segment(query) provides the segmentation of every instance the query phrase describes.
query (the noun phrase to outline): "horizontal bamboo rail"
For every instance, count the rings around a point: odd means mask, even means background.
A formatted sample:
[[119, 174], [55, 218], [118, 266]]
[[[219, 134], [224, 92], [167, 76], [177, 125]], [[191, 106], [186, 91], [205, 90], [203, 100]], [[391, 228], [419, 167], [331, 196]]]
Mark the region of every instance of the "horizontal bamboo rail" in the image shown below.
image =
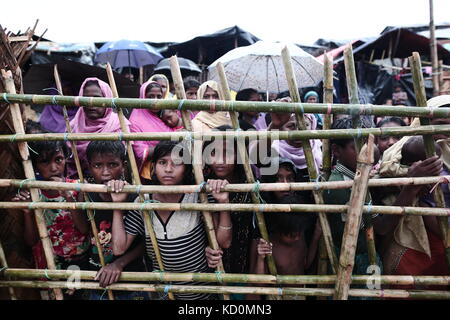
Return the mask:
[[[153, 292], [194, 293], [227, 294], [254, 294], [283, 296], [288, 295], [311, 296], [331, 296], [333, 293], [333, 289], [321, 288], [304, 288], [282, 287], [254, 287], [232, 286], [202, 286], [149, 284], [117, 283], [107, 287], [108, 290], [139, 291]], [[383, 289], [379, 290], [361, 289], [349, 289], [349, 296], [362, 297], [382, 298], [421, 299], [450, 299], [450, 291], [414, 290], [397, 290]], [[73, 282], [63, 281], [0, 281], [0, 287], [31, 288], [73, 288]], [[77, 289], [98, 290], [105, 290], [97, 282], [81, 282], [77, 284]]]
[[290, 131], [222, 131], [200, 132], [189, 132], [185, 131], [173, 132], [105, 133], [92, 134], [88, 133], [49, 133], [27, 134], [16, 134], [0, 135], [0, 142], [14, 142], [55, 140], [66, 141], [84, 141], [88, 140], [92, 141], [105, 140], [117, 141], [150, 140], [167, 140], [180, 141], [186, 138], [200, 140], [209, 140], [222, 137], [227, 138], [269, 139], [276, 140], [319, 139], [326, 139], [330, 138], [339, 139], [351, 139], [357, 137], [365, 137], [371, 134], [375, 136], [410, 136], [415, 135], [450, 134], [450, 125], [428, 125], [430, 126], [410, 127], [393, 127], [353, 129], [308, 130], [304, 131], [300, 130]]
[[176, 109], [187, 110], [238, 111], [281, 112], [293, 113], [300, 109], [303, 113], [336, 114], [365, 115], [386, 116], [402, 116], [432, 118], [446, 118], [450, 116], [450, 108], [408, 107], [389, 106], [368, 104], [334, 104], [330, 105], [322, 103], [308, 103], [268, 102], [233, 101], [215, 100], [214, 102], [207, 100], [189, 100], [118, 98], [101, 98], [70, 96], [59, 96], [20, 94], [5, 94], [0, 94], [0, 102], [45, 105], [90, 106], [109, 108], [133, 108], [168, 109]]
[[[46, 181], [41, 181], [13, 179], [0, 179], [0, 187], [16, 187], [21, 189], [38, 188], [52, 190], [72, 190], [84, 192], [89, 192], [108, 193], [112, 192], [111, 188], [103, 184], [73, 183]], [[288, 183], [260, 183], [258, 186], [260, 192], [275, 191], [295, 191], [318, 190], [328, 190], [353, 188], [353, 180], [347, 181], [302, 182]], [[424, 185], [440, 183], [448, 183], [450, 180], [450, 175], [444, 176], [422, 177], [386, 178], [369, 180], [369, 187], [405, 186], [408, 185]], [[125, 193], [137, 193], [141, 194], [152, 193], [192, 193], [200, 191], [198, 185], [176, 185], [168, 187], [159, 185], [125, 185], [122, 191]], [[250, 192], [255, 188], [255, 184], [230, 184], [220, 189], [225, 192]], [[213, 190], [206, 184], [204, 191], [209, 193]]]
[[[61, 203], [41, 202], [0, 202], [0, 209], [30, 209], [28, 210], [40, 209], [88, 210], [86, 209], [103, 210], [152, 210], [175, 211], [222, 211], [245, 212], [253, 211], [260, 212], [296, 212], [317, 213], [319, 210], [327, 213], [345, 213], [348, 209], [348, 205], [308, 204], [234, 204], [174, 203], [146, 203], [124, 202], [119, 203], [103, 202], [65, 202]], [[445, 208], [415, 207], [387, 206], [378, 206], [366, 205], [364, 209], [363, 213], [371, 213], [401, 215], [436, 216], [450, 216], [450, 209]]]
[[[334, 284], [336, 280], [336, 275], [279, 275], [257, 274], [244, 274], [222, 273], [219, 278], [217, 273], [183, 273], [161, 272], [122, 272], [119, 281], [144, 282], [150, 281], [161, 282], [181, 281], [186, 282], [207, 282], [250, 283], [268, 284], [299, 285]], [[351, 285], [364, 285], [376, 279], [382, 285], [419, 285], [423, 286], [427, 285], [444, 286], [450, 285], [450, 276], [434, 276], [388, 275], [375, 276], [367, 275], [352, 275], [351, 280]], [[61, 270], [29, 269], [9, 268], [0, 273], [4, 279], [8, 279], [12, 278], [17, 280], [24, 279], [36, 279], [48, 277], [52, 280], [68, 279], [75, 276], [80, 280], [90, 281], [94, 281], [97, 271]]]

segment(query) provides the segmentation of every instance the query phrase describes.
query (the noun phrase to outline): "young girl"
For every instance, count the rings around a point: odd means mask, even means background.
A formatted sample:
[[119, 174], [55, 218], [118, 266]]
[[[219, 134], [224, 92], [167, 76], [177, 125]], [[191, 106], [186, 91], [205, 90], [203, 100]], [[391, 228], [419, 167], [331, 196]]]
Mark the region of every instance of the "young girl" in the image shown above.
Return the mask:
[[[83, 218], [81, 212], [61, 209], [44, 209], [43, 213], [48, 232], [49, 237], [52, 244], [57, 269], [66, 269], [72, 265], [77, 265], [81, 270], [86, 270], [88, 266], [88, 255], [89, 243], [87, 235], [89, 231], [88, 227]], [[29, 143], [30, 149], [34, 150], [30, 153], [33, 164], [36, 171], [36, 179], [45, 181], [68, 182], [75, 182], [77, 181], [65, 178], [65, 165], [68, 154], [68, 149], [65, 143], [61, 141], [38, 141]], [[39, 235], [33, 212], [29, 210], [24, 210], [25, 230], [25, 242], [33, 248], [33, 253], [37, 267], [41, 269], [47, 268], [45, 257], [43, 254], [43, 249], [39, 239]], [[42, 190], [41, 197], [41, 201], [50, 202], [72, 202], [77, 201], [78, 194], [72, 191]], [[31, 201], [30, 191], [21, 190], [12, 201]]]
[[[105, 287], [113, 283], [117, 282], [122, 271], [131, 271], [135, 272], [146, 271], [143, 263], [144, 243], [142, 238], [136, 238], [125, 254], [119, 256], [113, 255], [112, 240], [113, 210], [95, 210], [94, 220], [97, 227], [99, 240], [102, 246], [102, 251], [105, 263], [104, 267], [101, 266], [99, 256], [94, 237], [91, 237], [90, 270], [98, 271], [95, 279], [98, 280], [101, 286]], [[113, 193], [88, 193], [90, 201], [97, 202], [132, 202], [136, 199], [136, 194], [123, 194], [119, 193], [126, 183], [125, 177], [126, 159], [126, 151], [122, 142], [116, 141], [93, 141], [89, 143], [86, 151], [89, 164], [89, 169], [96, 184], [105, 184], [113, 188]], [[114, 291], [114, 298], [117, 300], [145, 300], [149, 298], [147, 292]], [[106, 300], [109, 298], [101, 291], [90, 291], [90, 300]]]
[[158, 115], [161, 119], [168, 127], [172, 128], [176, 131], [181, 131], [179, 130], [185, 129], [184, 128], [181, 117], [177, 111], [175, 110], [167, 109], [169, 110], [160, 110], [160, 112], [158, 112]]
[[[201, 211], [172, 211], [159, 210], [150, 212], [152, 222], [165, 270], [169, 272], [209, 272], [205, 254], [205, 248], [207, 244], [206, 234], [202, 219]], [[182, 163], [183, 155], [187, 156], [187, 147], [179, 148], [181, 155], [176, 151], [172, 152], [179, 143], [171, 141], [161, 141], [155, 148], [152, 160], [154, 167], [154, 174], [151, 180], [156, 184], [167, 186], [193, 183], [192, 165]], [[114, 210], [114, 216], [112, 237], [113, 241], [113, 251], [115, 255], [121, 255], [127, 250], [137, 236], [146, 236], [146, 253], [151, 258], [154, 270], [159, 270], [159, 268], [150, 239], [147, 235], [142, 213], [138, 211], [128, 212], [124, 222], [122, 210]], [[213, 215], [217, 239], [220, 246], [224, 248], [228, 247], [231, 240], [231, 223], [228, 211]], [[158, 193], [149, 195], [148, 199], [164, 203], [198, 203], [198, 193], [184, 194]], [[220, 203], [228, 203], [228, 193], [217, 192], [227, 182], [214, 180], [207, 183], [215, 190], [212, 194], [216, 201]], [[205, 293], [176, 293], [174, 298], [183, 300], [212, 299], [212, 295]], [[179, 282], [175, 284], [188, 284], [188, 282]]]

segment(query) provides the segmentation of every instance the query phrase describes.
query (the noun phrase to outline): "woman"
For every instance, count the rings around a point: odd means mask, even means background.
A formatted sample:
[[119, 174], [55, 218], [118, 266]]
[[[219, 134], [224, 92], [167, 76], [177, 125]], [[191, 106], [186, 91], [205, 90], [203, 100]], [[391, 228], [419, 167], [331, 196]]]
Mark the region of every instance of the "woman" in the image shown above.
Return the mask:
[[[184, 210], [176, 211], [155, 210], [150, 212], [152, 224], [156, 235], [157, 241], [164, 267], [167, 272], [209, 272], [205, 254], [205, 249], [207, 245], [207, 239], [205, 229], [203, 225], [201, 212]], [[186, 147], [173, 141], [162, 141], [156, 146], [152, 161], [155, 169], [152, 182], [166, 186], [193, 184], [192, 165], [183, 163], [183, 155], [188, 156]], [[114, 255], [121, 255], [129, 248], [137, 236], [146, 236], [146, 252], [151, 258], [154, 270], [160, 270], [150, 239], [146, 234], [145, 226], [142, 213], [138, 211], [129, 212], [124, 221], [122, 211], [115, 210], [112, 236]], [[226, 248], [230, 245], [232, 228], [229, 213], [224, 211], [213, 215], [213, 219], [218, 243], [221, 247]], [[198, 203], [198, 193], [178, 194], [156, 193], [150, 195], [147, 200], [165, 203]], [[212, 194], [215, 200], [220, 203], [228, 203], [228, 192], [220, 192], [220, 188], [228, 184], [222, 180], [211, 180], [207, 183], [214, 190]], [[205, 293], [176, 293], [174, 298], [184, 300], [213, 299], [212, 295]], [[175, 284], [188, 284], [188, 282], [178, 282]], [[176, 147], [180, 152], [173, 152]]]
[[[159, 110], [145, 109], [134, 109], [131, 114], [130, 119], [131, 124], [130, 129], [131, 132], [173, 132], [174, 128], [167, 126], [158, 115]], [[134, 141], [133, 147], [140, 172], [142, 177], [149, 180], [151, 179], [150, 174], [150, 167], [148, 162], [144, 164], [145, 160], [149, 158], [153, 153], [154, 148], [159, 141]], [[157, 82], [149, 80], [140, 87], [140, 98], [155, 99], [162, 99], [164, 95], [164, 91]]]
[[165, 75], [161, 74], [154, 74], [154, 75], [150, 77], [148, 81], [150, 81], [157, 82], [160, 86], [162, 89], [162, 94], [163, 92], [162, 99], [167, 99], [171, 97], [170, 87], [170, 83], [168, 79]]
[[[192, 124], [194, 131], [210, 131], [214, 128], [224, 125], [231, 125], [231, 121], [230, 116], [228, 112], [217, 112], [213, 110], [212, 111], [202, 111], [198, 113], [192, 121]], [[213, 81], [207, 81], [200, 86], [198, 90], [197, 96], [199, 100], [224, 100], [222, 92], [217, 82]], [[213, 109], [214, 103], [213, 101], [211, 104], [212, 109]]]
[[[95, 107], [80, 107], [70, 124], [73, 133], [108, 133], [121, 132], [120, 122], [117, 114], [111, 108]], [[79, 96], [92, 97], [99, 97], [112, 98], [113, 96], [111, 89], [108, 84], [97, 78], [86, 78], [82, 85], [79, 92]], [[77, 141], [76, 144], [78, 154], [83, 172], [88, 172], [88, 162], [86, 156], [86, 149], [90, 141]], [[72, 178], [78, 176], [73, 158], [72, 156], [67, 162], [68, 177]], [[126, 121], [127, 126], [130, 124]]]
[[[66, 130], [66, 125], [63, 113], [63, 107], [56, 105], [46, 105], [40, 117], [40, 124], [42, 128], [46, 131], [57, 133], [64, 133]], [[75, 95], [74, 89], [67, 83], [63, 83], [63, 93], [70, 96]], [[66, 107], [67, 110], [69, 121], [73, 119], [79, 108], [75, 106], [73, 107]], [[49, 93], [51, 95], [57, 95], [60, 93], [55, 89], [53, 87]]]

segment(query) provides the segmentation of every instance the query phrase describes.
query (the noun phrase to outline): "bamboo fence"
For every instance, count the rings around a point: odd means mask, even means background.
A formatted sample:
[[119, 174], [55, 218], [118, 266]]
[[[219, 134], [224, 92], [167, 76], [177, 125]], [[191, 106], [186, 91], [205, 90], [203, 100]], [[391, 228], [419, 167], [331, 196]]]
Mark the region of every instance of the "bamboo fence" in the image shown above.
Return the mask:
[[[93, 210], [138, 210], [146, 212], [153, 210], [191, 210], [204, 212], [208, 237], [213, 248], [218, 248], [210, 212], [227, 211], [243, 212], [254, 211], [260, 218], [263, 212], [295, 212], [320, 213], [322, 230], [324, 230], [326, 249], [321, 252], [330, 259], [335, 270], [339, 270], [326, 214], [352, 213], [352, 224], [358, 226], [358, 215], [366, 213], [430, 216], [442, 217], [442, 222], [450, 216], [449, 211], [445, 206], [436, 208], [396, 207], [364, 205], [365, 193], [357, 195], [358, 183], [362, 184], [363, 191], [373, 187], [435, 184], [448, 183], [450, 176], [438, 177], [371, 179], [365, 174], [363, 180], [328, 182], [319, 181], [312, 157], [309, 139], [350, 138], [358, 139], [371, 135], [423, 135], [427, 137], [437, 133], [450, 133], [450, 125], [423, 125], [417, 128], [381, 128], [337, 130], [328, 130], [332, 114], [348, 114], [353, 116], [356, 124], [360, 115], [389, 115], [419, 117], [427, 120], [434, 117], [447, 118], [450, 114], [450, 108], [430, 109], [418, 100], [419, 107], [400, 108], [360, 104], [354, 99], [348, 104], [332, 104], [332, 72], [328, 73], [325, 89], [325, 103], [312, 104], [301, 103], [288, 51], [283, 49], [284, 64], [293, 103], [274, 102], [202, 101], [185, 100], [184, 92], [176, 64], [171, 65], [179, 100], [125, 99], [117, 97], [114, 82], [110, 77], [110, 83], [115, 95], [113, 99], [101, 98], [15, 94], [13, 88], [0, 95], [0, 101], [10, 104], [13, 113], [13, 106], [19, 103], [71, 106], [93, 106], [117, 109], [122, 126], [122, 133], [107, 134], [25, 134], [19, 123], [22, 119], [17, 117], [15, 135], [0, 135], [0, 142], [17, 142], [23, 160], [27, 180], [0, 179], [0, 187], [30, 188], [33, 196], [31, 202], [0, 202], [0, 208], [14, 208], [34, 210], [41, 237], [44, 243], [49, 270], [8, 268], [6, 260], [0, 254], [0, 287], [15, 288], [52, 288], [57, 294], [69, 286], [66, 280], [73, 274], [67, 270], [55, 270], [52, 249], [42, 217], [42, 209]], [[39, 201], [38, 189], [75, 190], [86, 192], [111, 192], [107, 186], [80, 182], [75, 184], [41, 181], [35, 181], [26, 142], [44, 140], [80, 141], [87, 140], [118, 140], [127, 142], [127, 149], [133, 172], [133, 185], [124, 186], [124, 192], [138, 194], [142, 198], [145, 193], [188, 193], [199, 192], [198, 185], [204, 182], [201, 166], [194, 167], [197, 186], [141, 186], [131, 147], [132, 140], [183, 140], [191, 138], [194, 157], [198, 156], [194, 143], [220, 136], [237, 139], [240, 146], [245, 139], [301, 139], [306, 154], [311, 182], [258, 184], [259, 191], [279, 191], [312, 190], [317, 204], [263, 204], [255, 200], [255, 182], [249, 171], [245, 173], [248, 183], [226, 185], [222, 191], [235, 192], [252, 192], [252, 204], [209, 204], [206, 200], [207, 187], [200, 192], [201, 203], [142, 203], [80, 202], [52, 203]], [[225, 296], [234, 293], [271, 295], [276, 296], [293, 295], [345, 298], [354, 296], [380, 298], [450, 299], [450, 292], [446, 290], [450, 282], [450, 276], [361, 276], [351, 274], [351, 267], [334, 275], [323, 274], [315, 276], [277, 275], [273, 259], [268, 260], [271, 275], [238, 274], [218, 273], [165, 273], [161, 261], [159, 272], [123, 272], [118, 283], [108, 286], [107, 290], [123, 290], [174, 293], [181, 292], [221, 294]], [[129, 133], [124, 124], [123, 108], [179, 109], [182, 113], [183, 121], [188, 132], [158, 133]], [[237, 111], [262, 111], [295, 113], [299, 130], [287, 132], [241, 132], [236, 122]], [[188, 110], [205, 110], [228, 111], [232, 117], [234, 130], [229, 132], [214, 132], [206, 133], [192, 132]], [[322, 190], [349, 188], [354, 188], [354, 205], [323, 205]], [[426, 290], [354, 289], [351, 285], [363, 285], [375, 278], [383, 285], [434, 285], [443, 287], [441, 291]], [[326, 125], [323, 131], [306, 130], [303, 113], [325, 113]], [[351, 243], [350, 231], [346, 231], [341, 252], [341, 260], [344, 267], [353, 265], [354, 248]], [[79, 287], [90, 290], [102, 289], [97, 282], [92, 282], [96, 272], [86, 271], [77, 271], [80, 277]], [[219, 283], [219, 285], [200, 286], [186, 285], [171, 285], [172, 281], [199, 281]], [[257, 220], [263, 238], [266, 234], [264, 220]], [[291, 285], [328, 285], [328, 287], [296, 288]], [[226, 286], [225, 283], [249, 284], [255, 286]], [[152, 284], [125, 283], [129, 281], [159, 282]], [[150, 237], [157, 253], [156, 237]], [[42, 276], [46, 276], [50, 280], [41, 282]], [[348, 85], [355, 86], [356, 77]], [[226, 88], [226, 79], [222, 79], [222, 86]], [[152, 223], [147, 214], [146, 225]], [[326, 62], [325, 70], [332, 65]], [[351, 91], [354, 96], [357, 85]], [[325, 173], [330, 172], [327, 164]]]

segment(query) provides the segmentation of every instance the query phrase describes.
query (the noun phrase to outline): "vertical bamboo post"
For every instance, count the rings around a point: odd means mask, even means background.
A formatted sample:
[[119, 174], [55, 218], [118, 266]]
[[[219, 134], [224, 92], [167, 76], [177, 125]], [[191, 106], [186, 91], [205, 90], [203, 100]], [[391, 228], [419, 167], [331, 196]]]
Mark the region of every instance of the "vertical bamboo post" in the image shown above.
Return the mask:
[[[347, 86], [349, 96], [350, 100], [350, 104], [359, 104], [358, 84], [355, 69], [354, 59], [353, 54], [352, 47], [350, 44], [344, 51], [344, 61], [346, 74]], [[372, 223], [372, 219], [370, 215], [363, 215], [363, 219], [365, 223], [366, 227], [365, 233], [368, 253], [369, 261], [371, 265], [377, 265], [376, 252], [373, 224]], [[353, 128], [361, 128], [361, 120], [359, 115], [353, 115], [352, 119], [353, 121]], [[355, 140], [355, 146], [358, 153], [360, 152], [363, 141], [362, 137]], [[367, 201], [371, 201], [371, 196], [369, 192], [368, 194]]]
[[[148, 233], [151, 240], [153, 249], [155, 254], [160, 271], [164, 271], [164, 266], [159, 249], [157, 239], [153, 227], [149, 211], [143, 211], [144, 215], [144, 219], [145, 228]], [[141, 181], [131, 141], [126, 141], [126, 145], [128, 158], [132, 173], [133, 184], [137, 185], [141, 185]], [[106, 67], [109, 83], [113, 93], [114, 98], [119, 98], [117, 87], [114, 78], [113, 71], [109, 62]], [[129, 130], [126, 124], [126, 119], [123, 113], [122, 108], [117, 108], [118, 117], [120, 122], [121, 130], [124, 133], [129, 133]], [[145, 199], [142, 194], [139, 194], [139, 201], [144, 203]], [[169, 292], [168, 295], [169, 299], [174, 300], [173, 293]]]
[[[98, 252], [100, 263], [102, 267], [105, 266], [105, 262], [103, 252], [103, 248], [98, 237], [98, 231], [97, 227], [95, 223], [94, 214], [91, 209], [87, 209], [88, 220], [90, 221], [91, 229], [92, 230], [95, 242]], [[83, 173], [75, 142], [71, 141], [70, 144], [76, 167], [79, 179], [81, 182], [85, 182]], [[60, 77], [58, 71], [57, 64], [55, 64], [54, 69], [54, 76], [57, 89], [60, 95], [64, 95]], [[63, 114], [66, 125], [66, 130], [68, 133], [72, 133], [72, 129], [70, 123], [66, 106], [63, 106]], [[108, 296], [109, 300], [114, 300], [114, 296], [112, 290], [108, 290]], [[84, 197], [85, 202], [90, 202], [89, 198], [85, 192]]]
[[438, 75], [439, 68], [438, 61], [438, 57], [436, 41], [435, 32], [434, 15], [433, 0], [429, 0], [429, 7], [430, 21], [429, 25], [430, 37], [430, 51], [432, 66], [432, 74], [433, 92], [433, 96], [438, 96], [440, 91], [439, 74]]
[[[286, 46], [282, 51], [282, 55], [283, 63], [289, 87], [290, 95], [294, 102], [301, 102], [300, 96], [299, 96], [297, 83], [293, 69], [291, 58], [288, 48]], [[329, 224], [326, 214], [322, 212], [319, 212], [319, 217], [322, 230], [329, 259], [330, 259], [332, 269], [334, 274], [336, 272], [337, 264], [337, 259]], [[318, 178], [318, 174], [315, 163], [310, 142], [307, 138], [306, 140], [302, 140], [302, 145], [305, 155], [310, 180], [315, 182]], [[307, 128], [303, 113], [296, 109], [295, 111], [297, 124], [299, 130], [307, 130]], [[322, 193], [320, 190], [314, 190], [313, 193], [316, 204], [324, 204]]]
[[335, 287], [335, 291], [333, 297], [336, 300], [348, 300], [348, 293], [351, 281], [351, 277], [354, 264], [356, 248], [364, 204], [368, 189], [368, 182], [370, 173], [374, 159], [373, 155], [374, 145], [374, 135], [369, 135], [367, 145], [364, 145], [358, 156], [358, 162], [354, 182], [354, 186], [352, 189], [344, 230], [343, 238]]
[[[409, 59], [412, 71], [414, 88], [416, 99], [416, 105], [426, 107], [427, 103], [420, 56], [417, 52], [413, 52], [413, 55]], [[443, 242], [446, 249], [446, 260], [450, 275], [450, 249], [447, 242], [448, 236], [448, 221], [447, 217], [438, 217], [439, 227], [444, 238]], [[436, 154], [434, 138], [430, 135], [423, 135], [423, 140], [424, 140], [426, 156], [430, 157]], [[445, 208], [445, 201], [442, 189], [439, 187], [434, 190], [433, 195], [437, 207]], [[430, 125], [430, 119], [426, 118], [420, 118], [420, 125]]]
[[[5, 253], [2, 245], [0, 241], [0, 269], [3, 270], [8, 268], [8, 266]], [[8, 289], [10, 294], [11, 300], [17, 300], [17, 296], [16, 295], [13, 287], [8, 287]], [[0, 272], [1, 274], [1, 270]]]
[[[189, 142], [192, 152], [192, 158], [194, 175], [196, 184], [201, 185], [204, 181], [202, 166], [202, 141], [197, 140]], [[186, 99], [186, 95], [177, 57], [172, 55], [169, 59], [172, 77], [178, 99], [182, 100]], [[209, 244], [212, 249], [216, 250], [220, 249], [216, 238], [212, 216], [210, 212], [203, 211], [203, 216]], [[185, 110], [181, 110], [182, 119], [185, 129], [192, 133], [193, 129], [189, 112]], [[205, 193], [201, 192], [199, 196], [202, 203], [208, 203], [207, 195]], [[222, 262], [217, 267], [218, 272], [223, 272], [224, 270]], [[229, 295], [223, 295], [225, 300], [229, 300]]]
[[[244, 167], [247, 183], [255, 183], [254, 175], [249, 162], [248, 156], [245, 145], [245, 138], [237, 138], [237, 143], [238, 151]], [[226, 77], [224, 68], [222, 63], [220, 61], [216, 66], [220, 79], [220, 83], [222, 91], [224, 95], [224, 99], [230, 101], [232, 100]], [[267, 241], [270, 242], [263, 213], [259, 212], [256, 212], [256, 216], [258, 225], [262, 238]], [[267, 255], [267, 261], [270, 273], [273, 275], [277, 275], [276, 265], [274, 259], [272, 255]], [[238, 112], [234, 111], [230, 111], [230, 116], [232, 123], [232, 125], [235, 130], [239, 130], [240, 128], [238, 117]], [[251, 195], [253, 203], [260, 204], [260, 199], [256, 193], [252, 192]]]
[[[333, 58], [326, 53], [324, 55], [324, 70], [323, 103], [333, 104]], [[322, 170], [325, 182], [327, 181], [331, 173], [331, 168], [332, 164], [331, 159], [331, 148], [329, 139], [322, 139], [322, 149], [323, 155]], [[324, 236], [322, 235], [320, 239], [319, 246], [318, 274], [327, 274], [327, 255]], [[326, 130], [330, 129], [333, 121], [333, 114], [324, 114], [324, 120], [323, 129]], [[323, 297], [318, 299], [324, 299]]]
[[[43, 247], [48, 269], [54, 270], [56, 268], [52, 246], [48, 233], [42, 209], [35, 209], [35, 218], [39, 234]], [[27, 142], [18, 142], [18, 148], [22, 159], [22, 163], [26, 179], [35, 179], [35, 174], [32, 163], [29, 157], [28, 145]], [[15, 103], [9, 105], [14, 128], [16, 134], [23, 134], [25, 133], [19, 105]], [[3, 68], [1, 71], [2, 75], [2, 80], [7, 93], [15, 94], [16, 92], [13, 77], [11, 71], [6, 72]], [[32, 201], [35, 202], [39, 201], [40, 197], [40, 193], [38, 189], [31, 188], [30, 190]], [[54, 289], [55, 296], [57, 300], [63, 300], [63, 295], [61, 289]]]

